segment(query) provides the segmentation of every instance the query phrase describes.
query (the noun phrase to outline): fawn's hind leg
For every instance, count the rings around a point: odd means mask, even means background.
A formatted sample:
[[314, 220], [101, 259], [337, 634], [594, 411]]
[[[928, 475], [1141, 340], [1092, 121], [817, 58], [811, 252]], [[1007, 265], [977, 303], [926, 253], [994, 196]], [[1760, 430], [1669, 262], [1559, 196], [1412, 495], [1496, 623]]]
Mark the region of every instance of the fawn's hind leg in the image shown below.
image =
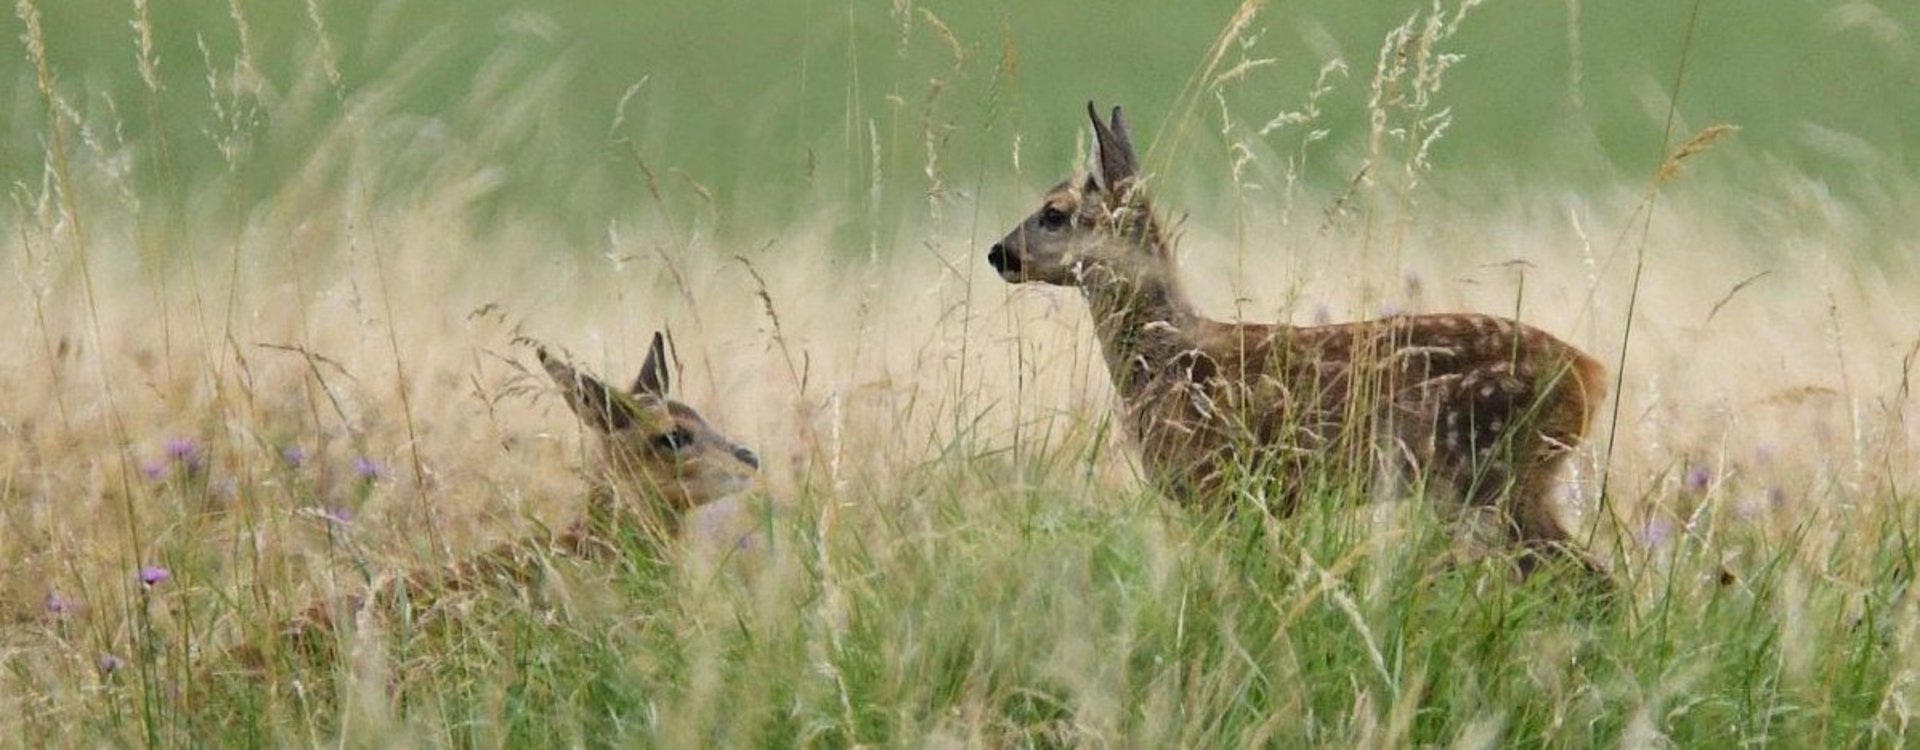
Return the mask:
[[1504, 506], [1513, 541], [1521, 548], [1520, 566], [1523, 575], [1530, 574], [1542, 564], [1551, 561], [1563, 561], [1574, 569], [1601, 579], [1607, 577], [1604, 569], [1578, 546], [1575, 540], [1555, 511], [1553, 486], [1568, 456], [1561, 454], [1520, 467], [1518, 475], [1507, 489]]
[[1606, 575], [1603, 569], [1580, 549], [1574, 538], [1555, 512], [1553, 485], [1568, 455], [1561, 453], [1522, 463], [1482, 462], [1477, 465], [1463, 461], [1440, 467], [1440, 483], [1450, 485], [1451, 497], [1434, 505], [1444, 521], [1453, 527], [1457, 546], [1465, 543], [1470, 553], [1463, 559], [1475, 559], [1497, 546], [1516, 547], [1521, 575], [1528, 576], [1545, 564], [1557, 561], [1602, 580]]

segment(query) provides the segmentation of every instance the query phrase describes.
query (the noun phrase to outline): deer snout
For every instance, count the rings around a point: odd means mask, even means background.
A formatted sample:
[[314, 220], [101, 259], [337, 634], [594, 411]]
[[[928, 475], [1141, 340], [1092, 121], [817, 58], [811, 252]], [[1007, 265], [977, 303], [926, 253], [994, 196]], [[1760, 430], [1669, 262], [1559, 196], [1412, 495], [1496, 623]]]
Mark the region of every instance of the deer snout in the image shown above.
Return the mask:
[[993, 245], [989, 252], [987, 259], [990, 265], [1004, 278], [1010, 280], [1017, 280], [1023, 267], [1018, 255], [1007, 248], [1004, 242]]

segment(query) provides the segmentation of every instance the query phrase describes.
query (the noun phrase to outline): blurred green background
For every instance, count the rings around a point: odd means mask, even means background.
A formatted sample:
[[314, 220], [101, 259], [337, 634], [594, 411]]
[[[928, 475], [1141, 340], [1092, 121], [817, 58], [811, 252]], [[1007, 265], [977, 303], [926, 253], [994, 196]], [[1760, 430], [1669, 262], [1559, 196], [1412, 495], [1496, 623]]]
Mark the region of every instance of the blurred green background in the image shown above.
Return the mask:
[[[1353, 178], [1366, 153], [1368, 88], [1386, 32], [1435, 6], [1425, 2], [1285, 1], [1264, 6], [1220, 66], [1263, 60], [1183, 114], [1173, 109], [1237, 6], [1229, 3], [797, 2], [534, 2], [507, 0], [273, 3], [201, 0], [153, 2], [150, 22], [162, 90], [151, 96], [138, 71], [134, 6], [124, 0], [41, 0], [39, 8], [56, 87], [107, 152], [125, 147], [126, 177], [140, 194], [190, 196], [201, 186], [229, 179], [267, 201], [323, 151], [326, 134], [345, 124], [386, 154], [376, 189], [402, 194], [453, 178], [449, 159], [488, 173], [488, 185], [472, 205], [480, 222], [532, 215], [554, 222], [619, 214], [658, 195], [675, 211], [719, 210], [732, 218], [783, 222], [827, 206], [886, 216], [924, 205], [935, 180], [956, 205], [984, 186], [1050, 184], [1078, 159], [1086, 99], [1127, 104], [1139, 137], [1153, 139], [1177, 116], [1192, 127], [1176, 161], [1193, 190], [1220, 184], [1236, 137], [1281, 156], [1299, 150], [1301, 128], [1248, 135], [1279, 112], [1301, 110], [1323, 64], [1344, 60], [1313, 127], [1327, 131], [1299, 172], [1306, 189], [1333, 194]], [[1770, 171], [1791, 173], [1870, 213], [1905, 211], [1885, 185], [1912, 182], [1920, 138], [1920, 64], [1911, 35], [1920, 28], [1920, 4], [1909, 2], [1706, 2], [1560, 0], [1488, 3], [1472, 9], [1440, 51], [1459, 55], [1431, 109], [1451, 108], [1451, 124], [1430, 152], [1435, 174], [1507, 184], [1581, 187], [1646, 180], [1660, 160], [1668, 102], [1686, 52], [1674, 138], [1715, 122], [1743, 128], [1694, 173], [1738, 200]], [[40, 185], [47, 161], [47, 109], [39, 99], [16, 5], [0, 76], [10, 86], [0, 166], [8, 185]], [[248, 55], [267, 91], [255, 108], [231, 89], [243, 49], [235, 9], [245, 18]], [[1275, 181], [1284, 158], [1262, 158], [1262, 180]], [[1222, 134], [1222, 103], [1241, 129]], [[615, 110], [631, 89], [621, 124]]]

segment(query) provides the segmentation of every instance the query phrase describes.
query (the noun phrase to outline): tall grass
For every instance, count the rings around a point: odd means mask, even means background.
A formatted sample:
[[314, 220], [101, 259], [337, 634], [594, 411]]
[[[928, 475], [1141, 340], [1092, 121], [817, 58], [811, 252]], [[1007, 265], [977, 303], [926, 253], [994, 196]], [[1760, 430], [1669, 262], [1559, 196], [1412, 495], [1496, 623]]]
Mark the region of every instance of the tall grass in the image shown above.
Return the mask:
[[[0, 617], [0, 720], [10, 744], [1135, 745], [1907, 745], [1916, 708], [1912, 369], [1920, 344], [1913, 266], [1910, 101], [1798, 92], [1832, 106], [1787, 112], [1714, 82], [1780, 69], [1726, 55], [1780, 29], [1706, 8], [1676, 133], [1727, 120], [1745, 129], [1669, 175], [1647, 103], [1666, 105], [1676, 52], [1620, 30], [1628, 11], [1570, 4], [1551, 38], [1582, 53], [1539, 64], [1536, 7], [1264, 8], [1143, 16], [1134, 45], [1062, 11], [913, 5], [720, 12], [751, 27], [758, 49], [682, 24], [671, 46], [721, 76], [697, 94], [676, 62], [616, 71], [596, 40], [689, 10], [518, 9], [456, 21], [401, 3], [360, 15], [328, 5], [98, 6], [17, 1], [16, 92], [1, 153], [9, 185], [6, 316], [21, 334], [0, 342]], [[1164, 209], [1181, 213], [1185, 280], [1211, 314], [1310, 323], [1400, 311], [1475, 310], [1513, 315], [1621, 362], [1618, 419], [1567, 480], [1565, 512], [1592, 530], [1623, 591], [1595, 603], [1552, 574], [1516, 582], [1501, 559], [1445, 566], [1454, 543], [1418, 502], [1363, 507], [1327, 495], [1294, 519], [1198, 517], [1155, 496], [1137, 475], [1078, 299], [1003, 283], [981, 270], [981, 249], [1073, 164], [1086, 98], [1127, 99]], [[533, 369], [522, 336], [564, 345], [602, 374], [634, 372], [654, 327], [673, 331], [683, 399], [767, 459], [765, 492], [702, 515], [695, 537], [754, 527], [766, 542], [748, 556], [707, 540], [609, 567], [559, 561], [540, 588], [464, 593], [432, 610], [357, 617], [329, 660], [278, 652], [251, 668], [229, 656], [307, 606], [580, 513], [585, 436]], [[1787, 7], [1774, 22], [1877, 40], [1823, 70], [1840, 76], [1858, 55], [1911, 59], [1910, 13], [1855, 2], [1836, 10]], [[1500, 68], [1525, 67], [1536, 111], [1504, 104]]]

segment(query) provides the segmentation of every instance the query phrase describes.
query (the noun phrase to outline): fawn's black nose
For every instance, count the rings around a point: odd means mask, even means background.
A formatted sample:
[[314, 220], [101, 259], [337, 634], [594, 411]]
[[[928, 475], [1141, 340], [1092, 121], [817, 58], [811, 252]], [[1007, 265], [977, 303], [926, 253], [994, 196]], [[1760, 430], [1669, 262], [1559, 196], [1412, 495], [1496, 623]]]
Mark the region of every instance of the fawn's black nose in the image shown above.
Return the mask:
[[990, 265], [998, 272], [1004, 275], [1009, 273], [1016, 274], [1021, 271], [1021, 263], [1017, 255], [1008, 252], [1003, 243], [996, 243], [990, 250], [987, 259]]

